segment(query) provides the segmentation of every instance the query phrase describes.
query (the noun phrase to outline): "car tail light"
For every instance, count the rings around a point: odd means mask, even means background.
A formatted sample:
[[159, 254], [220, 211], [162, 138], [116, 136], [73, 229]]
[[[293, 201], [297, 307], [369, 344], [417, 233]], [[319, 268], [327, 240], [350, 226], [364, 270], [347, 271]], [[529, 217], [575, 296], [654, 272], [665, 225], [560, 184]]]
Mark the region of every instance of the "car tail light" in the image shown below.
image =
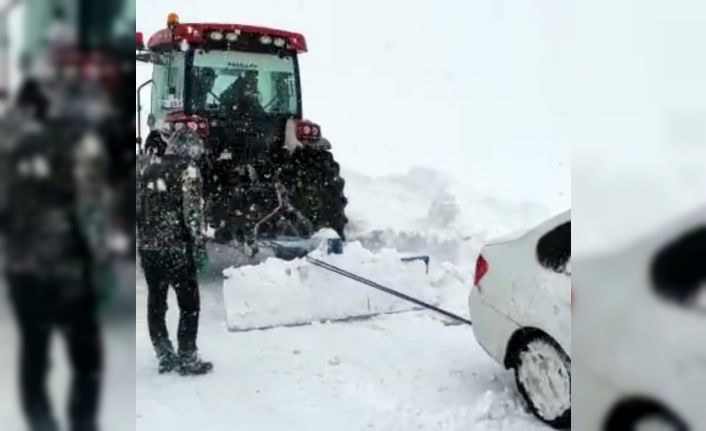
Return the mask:
[[477, 258], [475, 273], [474, 286], [478, 286], [483, 277], [488, 273], [489, 267], [487, 260], [481, 255]]

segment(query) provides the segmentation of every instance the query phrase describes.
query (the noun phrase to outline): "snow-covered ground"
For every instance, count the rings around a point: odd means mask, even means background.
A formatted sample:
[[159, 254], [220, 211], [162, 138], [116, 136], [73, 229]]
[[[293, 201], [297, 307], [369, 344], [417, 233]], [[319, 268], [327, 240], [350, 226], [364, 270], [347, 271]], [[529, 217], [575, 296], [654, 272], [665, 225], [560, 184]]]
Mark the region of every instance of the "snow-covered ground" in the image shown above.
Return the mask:
[[[227, 331], [221, 278], [202, 280], [202, 316], [199, 343], [203, 357], [216, 363], [213, 375], [197, 378], [158, 375], [146, 327], [146, 289], [143, 276], [137, 275], [136, 425], [138, 430], [228, 430], [236, 427], [256, 431], [290, 429], [354, 431], [364, 429], [395, 430], [538, 430], [546, 428], [528, 414], [515, 390], [514, 376], [492, 361], [475, 341], [470, 327], [454, 325], [431, 313], [415, 311], [356, 321], [234, 333]], [[473, 189], [468, 189], [429, 169], [415, 169], [407, 175], [373, 179], [350, 172], [346, 174], [350, 194], [351, 236], [372, 249], [391, 247], [433, 255], [430, 275], [419, 266], [416, 279], [406, 271], [396, 282], [394, 273], [388, 274], [385, 281], [404, 291], [411, 282], [433, 289], [436, 301], [459, 314], [467, 317], [466, 297], [478, 248], [487, 235], [502, 234], [525, 228], [550, 215], [552, 211], [527, 203], [496, 202]], [[274, 309], [273, 323], [297, 315], [296, 303], [287, 311], [287, 297], [267, 294], [267, 281], [287, 279], [275, 274], [286, 270], [284, 262], [272, 261], [238, 272], [238, 281], [263, 287], [244, 291], [242, 300], [263, 304], [262, 316]], [[342, 307], [363, 288], [341, 284], [328, 287]], [[336, 263], [354, 271], [364, 253], [355, 246], [350, 258], [340, 257]], [[172, 294], [170, 298], [170, 328], [176, 332], [177, 307]], [[309, 273], [319, 270], [310, 266]]]
[[[357, 431], [364, 429], [391, 430], [517, 430], [528, 431], [545, 429], [526, 412], [514, 388], [513, 376], [489, 359], [474, 340], [471, 329], [461, 326], [446, 326], [440, 319], [423, 312], [388, 316], [360, 322], [326, 324], [234, 334], [227, 332], [223, 321], [220, 281], [203, 285], [203, 315], [201, 324], [200, 349], [205, 358], [214, 361], [216, 369], [212, 375], [199, 378], [185, 378], [158, 375], [148, 338], [144, 310], [146, 292], [143, 279], [138, 278], [138, 297], [136, 375], [136, 430], [168, 429], [172, 431], [188, 430], [221, 431], [239, 428], [255, 431], [288, 429]], [[172, 329], [177, 321], [172, 313]]]

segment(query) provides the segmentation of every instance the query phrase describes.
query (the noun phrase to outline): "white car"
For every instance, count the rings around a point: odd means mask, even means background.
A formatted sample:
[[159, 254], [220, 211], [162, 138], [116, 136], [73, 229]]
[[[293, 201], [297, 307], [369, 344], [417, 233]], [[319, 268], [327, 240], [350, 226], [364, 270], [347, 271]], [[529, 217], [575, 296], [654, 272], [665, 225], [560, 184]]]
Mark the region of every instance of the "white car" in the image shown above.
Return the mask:
[[694, 214], [666, 223], [665, 227], [615, 252], [577, 260], [578, 268], [574, 282], [574, 335], [578, 341], [574, 409], [577, 414], [576, 429], [589, 431], [602, 430], [606, 431], [648, 429], [685, 431], [706, 429], [706, 308], [706, 207]]
[[477, 340], [489, 355], [508, 369], [514, 369], [519, 391], [533, 414], [546, 423], [558, 429], [571, 427], [571, 212], [567, 211], [536, 227], [519, 238], [485, 246], [477, 260], [474, 286], [469, 298], [470, 315]]

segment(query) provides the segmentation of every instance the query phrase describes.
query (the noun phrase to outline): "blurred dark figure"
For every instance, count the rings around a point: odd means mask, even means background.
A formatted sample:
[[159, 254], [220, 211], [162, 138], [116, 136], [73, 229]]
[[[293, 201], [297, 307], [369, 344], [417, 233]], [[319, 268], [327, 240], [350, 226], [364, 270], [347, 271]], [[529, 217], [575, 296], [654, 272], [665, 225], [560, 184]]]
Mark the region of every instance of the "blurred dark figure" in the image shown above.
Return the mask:
[[[57, 430], [57, 423], [46, 386], [49, 367], [49, 339], [57, 329], [66, 338], [73, 375], [68, 408], [70, 430], [97, 431], [103, 361], [98, 316], [99, 300], [105, 299], [105, 291], [110, 289], [109, 228], [117, 225], [134, 236], [135, 215], [131, 203], [136, 171], [132, 140], [135, 127], [134, 92], [126, 91], [134, 77], [133, 47], [134, 9], [121, 0], [54, 0], [50, 1], [23, 1], [27, 24], [21, 39], [27, 42], [22, 68], [24, 79], [6, 120], [12, 124], [13, 139], [1, 146], [9, 148], [3, 160], [2, 186], [8, 202], [2, 209], [6, 270], [11, 303], [18, 324], [20, 337], [20, 388], [22, 406], [32, 431]], [[31, 61], [40, 67], [42, 79], [31, 77], [28, 65]], [[123, 253], [134, 254], [134, 248]]]
[[[197, 278], [197, 260], [205, 251], [205, 240], [202, 233], [203, 220], [202, 201], [202, 177], [197, 163], [203, 151], [199, 138], [192, 132], [183, 127], [171, 137], [164, 157], [154, 159], [141, 176], [137, 209], [139, 234], [138, 241], [140, 256], [148, 288], [148, 322], [150, 335], [159, 363], [159, 373], [167, 373], [176, 369], [181, 375], [198, 375], [212, 371], [212, 364], [201, 360], [198, 355], [196, 342], [198, 330], [200, 307], [199, 288]], [[167, 297], [170, 285], [175, 289], [180, 310], [180, 319], [177, 337], [178, 343], [178, 356], [175, 352], [166, 327]]]
[[85, 116], [88, 94], [78, 90], [79, 85], [56, 81], [50, 91], [48, 115], [41, 127], [27, 133], [11, 152], [9, 163], [8, 197], [12, 203], [7, 210], [5, 230], [7, 259], [6, 268], [11, 301], [19, 328], [21, 345], [20, 376], [22, 407], [32, 430], [49, 431], [58, 429], [46, 386], [49, 367], [49, 341], [54, 330], [59, 330], [66, 337], [73, 374], [69, 404], [70, 428], [75, 431], [96, 431], [103, 358], [97, 312], [96, 270], [106, 255], [104, 243], [105, 203], [104, 174], [107, 162], [102, 141], [92, 128], [95, 118]]

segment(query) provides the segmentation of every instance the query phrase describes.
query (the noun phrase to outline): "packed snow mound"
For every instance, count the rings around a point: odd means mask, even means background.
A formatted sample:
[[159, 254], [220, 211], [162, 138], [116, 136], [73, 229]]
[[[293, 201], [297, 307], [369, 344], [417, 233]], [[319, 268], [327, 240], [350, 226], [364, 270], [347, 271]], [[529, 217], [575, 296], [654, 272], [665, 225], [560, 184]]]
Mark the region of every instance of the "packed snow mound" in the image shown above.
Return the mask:
[[[477, 255], [488, 238], [517, 231], [522, 232], [552, 215], [547, 208], [531, 203], [507, 203], [459, 183], [434, 170], [414, 167], [408, 174], [373, 178], [350, 172], [344, 172], [349, 203], [347, 213], [351, 221], [347, 234], [349, 242], [342, 255], [327, 255], [322, 251], [315, 252], [312, 256], [360, 276], [462, 315], [467, 315], [466, 300]], [[306, 324], [319, 321], [351, 319], [381, 314], [411, 311], [414, 306], [404, 301], [311, 265], [304, 259], [287, 262], [270, 258], [262, 262], [244, 262], [233, 256], [226, 271], [223, 291], [227, 325], [231, 331], [237, 331]], [[400, 260], [411, 255], [426, 255], [432, 257], [428, 275], [422, 262], [405, 263]]]
[[[319, 321], [344, 320], [413, 310], [415, 305], [312, 265], [304, 259], [285, 261], [277, 259], [269, 259], [259, 265], [251, 266], [233, 267], [224, 271], [225, 278], [223, 292], [227, 325], [230, 331], [238, 331], [269, 328], [275, 326], [295, 326]], [[386, 248], [373, 253], [357, 241], [346, 245], [342, 255], [328, 255], [322, 250], [315, 250], [310, 256], [432, 304], [439, 304], [448, 289], [462, 293], [462, 278], [455, 274], [452, 266], [431, 267], [428, 274], [424, 261], [403, 262], [402, 258], [411, 256]]]
[[490, 193], [467, 185], [433, 169], [417, 167], [404, 174], [379, 177], [369, 177], [344, 169], [343, 176], [346, 181], [346, 194], [349, 200], [347, 214], [350, 220], [347, 232], [348, 239], [359, 241], [366, 247], [372, 250], [391, 248], [404, 252], [418, 253], [423, 252], [439, 260], [458, 263], [466, 256], [459, 253], [459, 247], [468, 248], [467, 241], [482, 243], [501, 235], [523, 232], [566, 208], [548, 208], [536, 203], [507, 201], [494, 196]]

